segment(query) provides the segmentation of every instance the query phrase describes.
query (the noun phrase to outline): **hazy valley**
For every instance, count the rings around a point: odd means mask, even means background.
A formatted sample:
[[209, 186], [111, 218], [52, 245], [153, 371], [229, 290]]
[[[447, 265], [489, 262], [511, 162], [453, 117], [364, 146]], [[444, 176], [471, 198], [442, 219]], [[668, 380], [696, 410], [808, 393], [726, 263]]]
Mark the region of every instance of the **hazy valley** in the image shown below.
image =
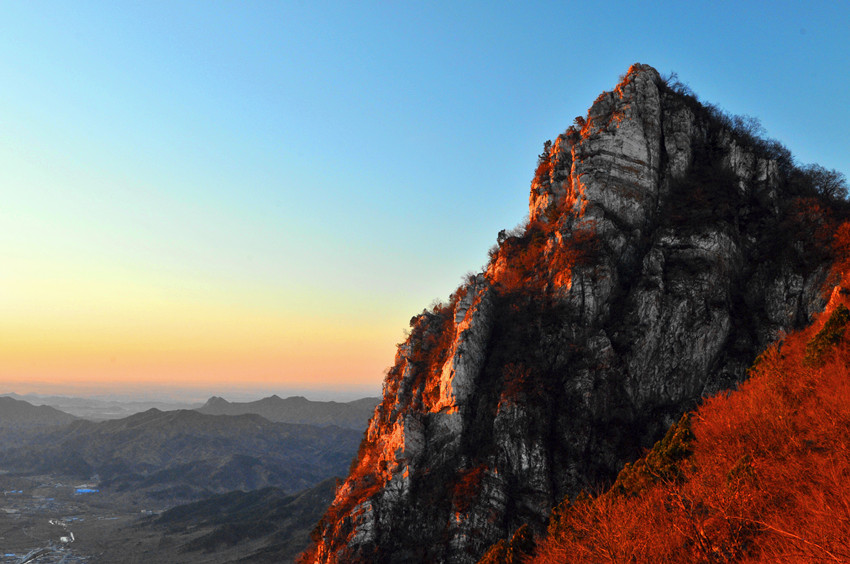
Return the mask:
[[[345, 476], [366, 424], [361, 412], [378, 401], [369, 398], [349, 403], [309, 402], [303, 398], [282, 399], [275, 396], [259, 403], [265, 415], [281, 420], [304, 420], [303, 410], [288, 410], [288, 406], [308, 404], [310, 416], [321, 421], [322, 426], [271, 421], [251, 411], [251, 404], [234, 404], [241, 415], [212, 415], [189, 409], [166, 411], [153, 408], [122, 418], [92, 421], [67, 414], [47, 405], [35, 406], [12, 397], [0, 397], [0, 490], [3, 494], [0, 530], [1, 562], [18, 562], [28, 553], [44, 549], [37, 562], [105, 561], [218, 562], [237, 560], [258, 551], [271, 561], [292, 558], [307, 545], [308, 534], [333, 496], [335, 480]], [[58, 397], [58, 404], [98, 405], [93, 401]], [[145, 405], [113, 403], [111, 409], [133, 410]], [[361, 429], [353, 428], [352, 413], [362, 416]], [[225, 401], [215, 397], [207, 405]]]

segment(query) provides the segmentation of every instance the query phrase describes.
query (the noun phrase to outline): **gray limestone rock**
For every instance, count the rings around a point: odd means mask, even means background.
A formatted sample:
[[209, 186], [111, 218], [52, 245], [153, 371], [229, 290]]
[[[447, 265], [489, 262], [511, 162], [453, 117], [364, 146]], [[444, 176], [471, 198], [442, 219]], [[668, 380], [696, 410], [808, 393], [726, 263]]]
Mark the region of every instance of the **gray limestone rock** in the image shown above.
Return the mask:
[[710, 114], [666, 86], [654, 68], [635, 64], [615, 89], [598, 97], [582, 122], [549, 144], [530, 187], [530, 223], [522, 235], [500, 237], [500, 246], [486, 269], [457, 290], [449, 304], [413, 318], [410, 338], [401, 346], [358, 457], [318, 533], [321, 538], [309, 558], [316, 562], [475, 562], [487, 547], [525, 522], [539, 528], [561, 498], [611, 481], [620, 467], [662, 436], [668, 425], [702, 398], [739, 382], [756, 355], [781, 333], [803, 325], [825, 304], [821, 290], [829, 265], [804, 239], [778, 252], [771, 245], [794, 204], [776, 162], [713, 121]]

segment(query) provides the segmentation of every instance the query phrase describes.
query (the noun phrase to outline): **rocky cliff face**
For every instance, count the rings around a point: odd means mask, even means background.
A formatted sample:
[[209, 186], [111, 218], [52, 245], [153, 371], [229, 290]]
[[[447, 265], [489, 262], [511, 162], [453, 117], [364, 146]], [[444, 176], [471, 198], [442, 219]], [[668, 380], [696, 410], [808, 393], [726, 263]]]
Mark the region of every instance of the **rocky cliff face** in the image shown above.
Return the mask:
[[585, 116], [546, 147], [531, 186], [529, 223], [523, 230], [501, 235], [485, 271], [467, 280], [446, 304], [412, 318], [410, 337], [400, 346], [384, 385], [384, 396], [371, 421], [350, 474], [313, 536], [316, 544], [303, 558], [310, 562], [474, 562], [494, 540], [510, 535], [522, 522], [541, 524], [561, 498], [610, 480], [624, 463], [657, 440], [670, 423], [699, 399], [740, 382], [755, 355], [782, 332], [805, 323], [824, 305], [821, 293], [829, 261], [818, 240], [822, 221], [812, 201], [796, 197], [788, 181], [788, 163], [731, 129], [689, 97], [670, 88], [650, 66], [634, 65], [613, 91], [601, 94]]

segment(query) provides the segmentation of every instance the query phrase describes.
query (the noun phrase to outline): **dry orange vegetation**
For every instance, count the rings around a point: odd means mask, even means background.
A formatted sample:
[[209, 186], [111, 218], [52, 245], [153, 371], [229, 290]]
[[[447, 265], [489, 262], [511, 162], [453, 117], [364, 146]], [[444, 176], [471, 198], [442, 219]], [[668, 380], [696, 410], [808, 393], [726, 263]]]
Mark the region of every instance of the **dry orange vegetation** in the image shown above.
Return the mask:
[[545, 144], [543, 153], [539, 157], [538, 164], [532, 184], [532, 193], [541, 190], [543, 194], [551, 187], [556, 185], [566, 192], [556, 204], [549, 203], [540, 215], [532, 218], [524, 225], [508, 233], [502, 232], [499, 237], [499, 245], [491, 250], [486, 275], [500, 293], [530, 292], [532, 296], [544, 293], [557, 293], [570, 287], [572, 268], [593, 265], [598, 256], [599, 244], [594, 222], [584, 219], [584, 204], [578, 204], [583, 188], [581, 182], [574, 183], [569, 173], [569, 163], [571, 159], [571, 148], [578, 140], [568, 135]]
[[[548, 221], [549, 218], [529, 222], [521, 234], [507, 237], [493, 253], [491, 263], [487, 272], [488, 277], [500, 292], [532, 292], [536, 294], [557, 290], [570, 285], [573, 267], [592, 265], [597, 256], [599, 242], [592, 222], [587, 221], [564, 234], [563, 223], [576, 217], [564, 210], [568, 205], [562, 205], [549, 215], [559, 215], [558, 221]], [[552, 277], [548, 276], [549, 272], [558, 274]]]
[[501, 542], [485, 560], [492, 562], [667, 562], [671, 563], [718, 562], [850, 562], [850, 342], [846, 334], [849, 315], [847, 290], [836, 291], [826, 312], [809, 329], [790, 335], [763, 353], [752, 368], [750, 378], [736, 390], [707, 399], [697, 411], [680, 421], [644, 459], [626, 467], [611, 490], [597, 497], [565, 502], [553, 511], [548, 535], [526, 554], [508, 549], [512, 543]]
[[814, 219], [797, 223], [810, 226], [811, 235], [830, 247], [827, 230], [834, 233], [832, 244], [835, 260], [831, 281], [839, 281], [825, 310], [808, 329], [789, 335], [763, 353], [752, 366], [748, 379], [735, 390], [705, 400], [695, 412], [685, 415], [641, 460], [626, 465], [611, 488], [602, 495], [566, 500], [553, 510], [546, 536], [533, 542], [526, 527], [492, 547], [480, 562], [487, 564], [571, 562], [661, 563], [850, 562], [850, 323], [848, 271], [850, 264], [850, 222], [837, 226], [814, 206], [800, 206], [801, 214]]

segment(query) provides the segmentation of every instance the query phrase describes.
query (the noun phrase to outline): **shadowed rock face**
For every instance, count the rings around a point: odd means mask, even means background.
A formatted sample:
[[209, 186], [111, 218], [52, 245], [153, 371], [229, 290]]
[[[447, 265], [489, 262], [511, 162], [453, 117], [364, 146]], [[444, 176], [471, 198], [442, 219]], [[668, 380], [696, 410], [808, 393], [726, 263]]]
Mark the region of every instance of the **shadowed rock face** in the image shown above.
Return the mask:
[[524, 521], [540, 527], [553, 506], [564, 497], [610, 480], [621, 466], [658, 438], [674, 419], [704, 396], [739, 382], [755, 355], [783, 331], [802, 325], [824, 305], [819, 290], [826, 277], [828, 258], [810, 237], [777, 248], [777, 234], [788, 230], [803, 234], [798, 204], [789, 191], [779, 164], [740, 140], [690, 101], [668, 88], [652, 67], [635, 64], [613, 91], [601, 94], [583, 120], [546, 146], [531, 186], [529, 225], [522, 234], [502, 235], [485, 271], [469, 279], [446, 304], [415, 317], [384, 384], [384, 398], [375, 413], [350, 474], [316, 532], [319, 541], [304, 557], [309, 562], [474, 562], [494, 540], [508, 536]]

